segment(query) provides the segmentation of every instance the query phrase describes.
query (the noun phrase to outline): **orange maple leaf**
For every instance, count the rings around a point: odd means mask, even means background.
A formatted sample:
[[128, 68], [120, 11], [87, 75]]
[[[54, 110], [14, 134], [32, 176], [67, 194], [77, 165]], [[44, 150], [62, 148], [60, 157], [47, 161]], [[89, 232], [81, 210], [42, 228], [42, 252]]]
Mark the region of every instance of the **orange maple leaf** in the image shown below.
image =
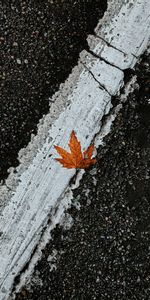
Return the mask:
[[68, 144], [71, 152], [70, 153], [68, 152], [64, 149], [58, 146], [54, 146], [54, 147], [61, 157], [62, 158], [54, 158], [64, 166], [62, 167], [69, 168], [84, 169], [96, 163], [96, 159], [95, 158], [91, 158], [93, 153], [94, 147], [94, 145], [93, 144], [89, 146], [87, 150], [85, 150], [82, 154], [81, 150], [81, 146], [80, 143], [77, 138], [74, 131], [72, 131], [69, 142]]

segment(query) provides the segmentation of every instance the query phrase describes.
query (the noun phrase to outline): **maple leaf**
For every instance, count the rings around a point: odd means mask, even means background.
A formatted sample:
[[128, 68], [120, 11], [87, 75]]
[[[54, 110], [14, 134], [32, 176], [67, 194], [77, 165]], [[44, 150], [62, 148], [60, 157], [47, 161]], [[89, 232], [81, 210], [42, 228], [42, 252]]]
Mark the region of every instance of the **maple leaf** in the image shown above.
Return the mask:
[[83, 169], [87, 168], [92, 165], [96, 163], [96, 159], [95, 158], [91, 158], [93, 153], [94, 147], [94, 145], [93, 144], [89, 146], [87, 150], [85, 150], [82, 154], [80, 143], [77, 138], [74, 131], [72, 131], [69, 142], [68, 144], [71, 152], [70, 153], [68, 152], [64, 149], [58, 146], [54, 146], [54, 147], [61, 157], [62, 158], [55, 158], [55, 160], [62, 164], [64, 168], [70, 168]]

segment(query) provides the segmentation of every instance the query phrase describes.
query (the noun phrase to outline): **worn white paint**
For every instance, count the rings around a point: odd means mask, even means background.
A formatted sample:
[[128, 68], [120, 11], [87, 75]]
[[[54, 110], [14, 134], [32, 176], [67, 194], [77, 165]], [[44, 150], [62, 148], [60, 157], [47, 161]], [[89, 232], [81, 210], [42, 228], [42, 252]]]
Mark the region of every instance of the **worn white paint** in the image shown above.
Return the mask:
[[[1, 258], [0, 271], [0, 280], [1, 288], [0, 299], [5, 299], [6, 293], [11, 286], [13, 279], [23, 265], [28, 261], [33, 250], [40, 238], [41, 230], [47, 223], [48, 219], [52, 217], [56, 207], [62, 194], [68, 185], [70, 180], [74, 173], [74, 170], [68, 170], [61, 167], [54, 159], [56, 156], [53, 146], [54, 144], [66, 147], [68, 142], [71, 131], [75, 129], [84, 149], [90, 144], [93, 134], [99, 131], [101, 119], [106, 110], [108, 111], [110, 106], [110, 96], [106, 91], [99, 88], [99, 84], [95, 81], [89, 72], [86, 70], [82, 72], [73, 92], [69, 96], [72, 102], [68, 107], [59, 117], [48, 132], [48, 138], [28, 169], [23, 173], [20, 179], [20, 183], [17, 188], [15, 193], [3, 211], [0, 222], [0, 231], [4, 233], [1, 235], [0, 254]], [[49, 143], [49, 137], [53, 140]], [[51, 158], [48, 154], [52, 154]], [[83, 137], [83, 131], [85, 136]]]
[[[71, 178], [74, 174], [74, 170], [67, 170], [61, 167], [54, 159], [55, 156], [54, 143], [66, 148], [72, 128], [76, 131], [84, 150], [88, 146], [95, 135], [100, 130], [102, 117], [109, 112], [111, 105], [111, 95], [115, 95], [123, 83], [123, 74], [122, 69], [133, 67], [137, 59], [135, 55], [139, 56], [147, 46], [148, 38], [149, 34], [148, 25], [149, 20], [147, 12], [149, 5], [148, 0], [138, 1], [134, 0], [132, 7], [127, 3], [122, 6], [119, 4], [118, 15], [112, 14], [110, 20], [106, 13], [104, 25], [101, 29], [97, 28], [97, 34], [110, 43], [113, 47], [104, 42], [103, 46], [101, 38], [96, 39], [92, 37], [91, 50], [114, 65], [114, 67], [103, 61], [96, 58], [85, 52], [81, 55], [78, 71], [78, 76], [74, 76], [75, 79], [72, 85], [68, 87], [66, 93], [66, 85], [62, 86], [60, 95], [55, 95], [52, 100], [55, 102], [52, 106], [50, 114], [46, 118], [46, 120], [51, 120], [51, 116], [57, 114], [57, 120], [52, 118], [52, 122], [46, 127], [45, 136], [44, 140], [40, 144], [39, 150], [34, 150], [34, 141], [30, 145], [30, 161], [28, 164], [28, 151], [19, 168], [18, 182], [13, 188], [13, 173], [7, 181], [10, 191], [8, 194], [7, 187], [2, 187], [2, 199], [7, 201], [5, 206], [1, 208], [0, 227], [1, 236], [0, 243], [0, 300], [6, 300], [12, 287], [15, 276], [17, 276], [30, 257], [41, 236], [42, 229], [47, 225], [47, 221], [51, 220], [53, 225], [60, 220], [63, 212], [63, 200], [65, 204], [67, 199], [63, 196]], [[36, 140], [36, 145], [38, 145], [38, 136]], [[94, 43], [94, 47], [92, 49], [92, 43]], [[64, 109], [64, 99], [66, 104]], [[57, 209], [57, 219], [56, 216], [56, 207]], [[64, 204], [64, 208], [68, 205]], [[62, 111], [60, 114], [60, 107]], [[107, 21], [108, 18], [110, 25]]]
[[144, 52], [145, 46], [148, 42], [150, 37], [150, 0], [131, 0], [129, 1], [124, 1], [127, 5], [119, 5], [113, 13], [113, 16], [110, 20], [109, 14], [105, 14], [105, 24], [102, 19], [99, 23], [95, 31], [96, 37], [89, 36], [89, 43], [93, 52], [103, 58], [107, 61], [124, 70], [125, 69], [134, 67], [138, 57]]
[[[116, 95], [118, 91], [123, 85], [123, 81], [124, 75], [123, 71], [99, 59], [94, 57], [89, 53], [87, 51], [83, 51], [80, 56], [81, 57], [81, 61], [87, 70], [89, 70], [95, 79], [96, 81], [100, 83], [101, 88], [106, 89], [107, 92], [112, 96], [112, 95]], [[111, 77], [110, 75], [111, 73]]]
[[[48, 240], [50, 240], [51, 236], [51, 232], [53, 228], [55, 228], [56, 224], [59, 223], [64, 229], [64, 222], [65, 224], [65, 228], [68, 227], [70, 228], [74, 222], [70, 222], [70, 218], [66, 220], [65, 210], [72, 204], [73, 204], [72, 199], [73, 201], [73, 190], [78, 188], [80, 184], [80, 180], [82, 179], [83, 175], [85, 172], [85, 170], [80, 170], [76, 178], [75, 183], [68, 186], [68, 187], [62, 196], [60, 201], [59, 208], [53, 216], [52, 219], [52, 223], [48, 224], [40, 241], [38, 244], [38, 247], [35, 254], [30, 261], [29, 267], [25, 270], [27, 271], [23, 273], [22, 272], [20, 282], [17, 286], [16, 288], [16, 292], [19, 292], [20, 288], [25, 284], [30, 286], [30, 278], [33, 270], [36, 263], [40, 258], [42, 253], [42, 249], [44, 249], [46, 245]], [[96, 135], [95, 143], [95, 147], [97, 148], [101, 145], [102, 146], [104, 142], [103, 141], [105, 136], [110, 132], [112, 124], [115, 119], [117, 114], [120, 110], [122, 107], [122, 102], [126, 101], [127, 97], [134, 89], [136, 82], [136, 76], [133, 76], [133, 77], [126, 86], [123, 95], [121, 95], [121, 103], [116, 106], [108, 116], [105, 123], [104, 124], [101, 128], [100, 132]], [[80, 204], [77, 200], [74, 204], [77, 209], [80, 209]], [[95, 173], [95, 167], [89, 172], [93, 173]], [[34, 278], [32, 275], [32, 279]]]

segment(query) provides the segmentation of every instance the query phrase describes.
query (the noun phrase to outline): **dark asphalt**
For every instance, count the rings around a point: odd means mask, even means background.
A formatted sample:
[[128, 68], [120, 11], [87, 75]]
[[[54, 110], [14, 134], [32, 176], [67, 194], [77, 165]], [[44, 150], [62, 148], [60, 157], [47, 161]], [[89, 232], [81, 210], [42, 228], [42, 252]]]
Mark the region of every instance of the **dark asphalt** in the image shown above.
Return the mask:
[[[97, 164], [91, 170], [87, 170], [83, 177], [79, 187], [74, 192], [74, 202], [79, 201], [81, 206], [79, 211], [73, 205], [69, 212], [74, 220], [74, 223], [70, 230], [66, 231], [59, 225], [52, 233], [53, 240], [48, 244], [43, 252], [42, 258], [37, 265], [35, 269], [34, 276], [39, 279], [35, 283], [33, 279], [30, 288], [26, 285], [16, 297], [16, 300], [60, 300], [64, 299], [69, 300], [87, 300], [85, 299], [94, 300], [150, 300], [150, 103], [149, 98], [150, 92], [149, 79], [150, 67], [149, 69], [150, 58], [144, 56], [142, 62], [136, 68], [136, 73], [138, 77], [139, 88], [129, 95], [127, 100], [124, 104], [115, 121], [111, 132], [105, 139], [105, 146], [98, 149]], [[57, 268], [52, 271], [48, 260], [49, 255], [57, 250], [56, 260], [53, 261]]]
[[0, 77], [0, 180], [5, 179], [8, 175], [7, 170], [9, 167], [18, 165], [17, 155], [19, 150], [23, 147], [27, 145], [30, 140], [31, 133], [36, 133], [38, 120], [49, 111], [49, 103], [48, 99], [59, 87], [60, 83], [64, 82], [77, 62], [80, 51], [86, 48], [86, 38], [89, 33], [93, 33], [94, 28], [106, 9], [106, 0], [43, 0], [2, 0], [0, 3], [0, 33], [1, 61], [2, 65]]

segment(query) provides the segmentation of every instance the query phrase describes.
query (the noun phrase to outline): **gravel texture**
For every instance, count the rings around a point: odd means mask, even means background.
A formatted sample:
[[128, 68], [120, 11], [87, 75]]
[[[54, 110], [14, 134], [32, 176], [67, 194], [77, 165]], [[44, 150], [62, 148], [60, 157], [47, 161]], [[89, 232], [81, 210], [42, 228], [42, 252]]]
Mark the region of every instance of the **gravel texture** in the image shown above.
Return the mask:
[[8, 175], [7, 170], [9, 167], [18, 165], [17, 155], [19, 150], [28, 144], [32, 133], [36, 133], [38, 123], [40, 118], [49, 111], [49, 98], [59, 87], [60, 83], [64, 82], [77, 62], [80, 51], [86, 48], [86, 39], [88, 34], [93, 32], [98, 21], [102, 16], [107, 7], [106, 0], [80, 0], [76, 1], [72, 0], [5, 0], [0, 1], [1, 26], [0, 33], [0, 44], [1, 48], [2, 64], [0, 79], [1, 79], [0, 90], [1, 97], [0, 108], [0, 154], [1, 158], [0, 165], [0, 180], [5, 179]]
[[[30, 285], [23, 287], [20, 293], [16, 296], [16, 300], [55, 300], [60, 299], [89, 300], [150, 300], [150, 294], [150, 116], [149, 83], [149, 57], [144, 55], [141, 62], [136, 67], [137, 80], [139, 87], [129, 96], [122, 109], [118, 114], [111, 132], [105, 139], [105, 146], [98, 149], [97, 162], [94, 167], [86, 171], [80, 183], [80, 187], [74, 191], [74, 203], [67, 213], [66, 217], [70, 214], [74, 221], [72, 226], [68, 231], [59, 226], [52, 233], [53, 238], [43, 251], [42, 258], [36, 266]], [[76, 202], [80, 203], [80, 211], [75, 206]], [[53, 254], [53, 258], [49, 255]]]

